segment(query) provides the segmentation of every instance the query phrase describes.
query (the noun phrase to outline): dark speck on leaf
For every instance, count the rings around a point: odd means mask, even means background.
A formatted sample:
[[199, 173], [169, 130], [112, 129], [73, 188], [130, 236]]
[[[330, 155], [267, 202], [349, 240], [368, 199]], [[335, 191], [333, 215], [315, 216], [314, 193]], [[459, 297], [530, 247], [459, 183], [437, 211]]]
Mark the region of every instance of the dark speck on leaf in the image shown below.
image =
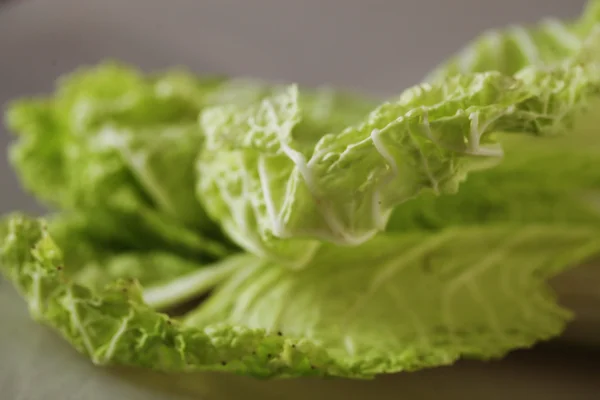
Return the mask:
[[461, 329], [456, 329], [458, 330], [454, 330], [453, 333], [454, 335], [460, 338], [466, 338], [469, 336], [469, 332], [465, 330]]
[[270, 353], [268, 353], [267, 356], [267, 358], [270, 358], [268, 359], [272, 358], [272, 354]]
[[479, 326], [475, 328], [474, 327], [474, 331], [478, 333], [479, 334], [484, 334], [488, 332], [488, 329], [484, 326]]
[[227, 362], [225, 361], [221, 361], [221, 365], [224, 366], [228, 365], [227, 364]]
[[280, 331], [278, 331], [277, 334], [279, 336], [283, 336], [282, 332]]
[[426, 355], [422, 354], [418, 354], [416, 355], [415, 356], [415, 360], [416, 360], [421, 363], [425, 363], [428, 359]]
[[444, 335], [448, 334], [448, 330], [446, 327], [439, 325], [433, 327], [433, 333], [437, 335]]
[[426, 256], [423, 260], [422, 268], [424, 272], [428, 274], [432, 272], [433, 272], [433, 268], [431, 258], [428, 256]]
[[55, 270], [62, 271], [64, 267], [62, 265], [59, 265], [55, 268], [57, 269]]
[[313, 365], [311, 365], [311, 369], [314, 370], [317, 368]]
[[511, 336], [518, 336], [520, 335], [520, 331], [518, 329], [514, 328], [510, 328], [506, 330], [506, 333]]
[[292, 348], [296, 348], [296, 345], [294, 344], [291, 345]]

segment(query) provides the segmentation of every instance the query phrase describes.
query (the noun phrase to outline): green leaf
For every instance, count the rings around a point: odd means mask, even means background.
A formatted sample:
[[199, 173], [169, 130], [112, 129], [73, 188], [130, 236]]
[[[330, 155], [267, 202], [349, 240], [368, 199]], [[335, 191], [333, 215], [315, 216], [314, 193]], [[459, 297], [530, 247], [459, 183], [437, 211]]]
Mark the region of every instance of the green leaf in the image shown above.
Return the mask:
[[513, 349], [526, 347], [559, 334], [570, 317], [569, 312], [557, 305], [545, 282], [549, 278], [599, 252], [600, 241], [597, 229], [542, 225], [516, 229], [499, 225], [445, 230], [434, 234], [418, 233], [379, 236], [363, 245], [349, 249], [328, 245], [321, 248], [309, 266], [299, 271], [282, 268], [250, 255], [236, 256], [234, 276], [223, 283], [208, 302], [181, 322], [153, 310], [143, 302], [144, 292], [135, 282], [117, 282], [101, 290], [91, 290], [72, 281], [62, 268], [62, 252], [51, 239], [41, 221], [19, 216], [8, 221], [0, 254], [0, 268], [26, 298], [33, 316], [56, 330], [77, 349], [99, 365], [121, 365], [145, 367], [167, 372], [201, 370], [227, 371], [258, 377], [279, 377], [321, 375], [368, 378], [381, 373], [412, 370], [451, 363], [460, 357], [496, 358]]
[[180, 277], [200, 269], [207, 269], [205, 275], [211, 281], [196, 279], [200, 284], [193, 285], [184, 293], [166, 296], [163, 289], [159, 297], [161, 302], [170, 304], [178, 301], [171, 301], [172, 298], [183, 299], [201, 295], [205, 290], [206, 284], [213, 285], [226, 276], [224, 268], [217, 268], [213, 266], [205, 259], [196, 258], [192, 259], [158, 249], [143, 251], [122, 247], [119, 241], [105, 241], [86, 225], [86, 220], [70, 214], [56, 214], [48, 222], [48, 231], [58, 248], [62, 249], [63, 257], [63, 270], [73, 281], [91, 288], [97, 289], [117, 280], [122, 279], [134, 279], [146, 287], [157, 287], [159, 291], [164, 283], [176, 283], [176, 279]]
[[[329, 359], [326, 352], [306, 339], [283, 337], [258, 329], [216, 323], [202, 328], [185, 328], [180, 322], [154, 310], [144, 303], [141, 286], [134, 281], [117, 281], [101, 289], [93, 289], [77, 283], [68, 274], [69, 268], [64, 268], [62, 251], [51, 238], [43, 221], [22, 216], [14, 216], [0, 225], [4, 235], [0, 241], [0, 268], [3, 274], [12, 281], [26, 300], [32, 317], [56, 330], [80, 352], [90, 358], [96, 365], [118, 365], [143, 367], [166, 372], [201, 370], [229, 371], [259, 377], [326, 374], [330, 369], [335, 370], [334, 361]], [[247, 256], [249, 265], [258, 262], [251, 256]], [[315, 370], [314, 364], [322, 365], [324, 370]]]
[[16, 100], [8, 106], [5, 117], [8, 129], [14, 132], [19, 132], [20, 137], [18, 146], [13, 146], [10, 152], [11, 163], [19, 165], [21, 183], [30, 190], [35, 187], [34, 192], [41, 199], [45, 201], [51, 200], [58, 202], [65, 202], [67, 194], [64, 190], [65, 174], [62, 145], [62, 136], [63, 128], [54, 111], [52, 101], [45, 99]]
[[600, 174], [597, 167], [600, 156], [600, 137], [597, 133], [598, 116], [591, 115], [583, 119], [566, 135], [541, 140], [531, 137], [516, 135], [503, 136], [501, 142], [505, 152], [502, 162], [493, 168], [470, 175], [455, 194], [443, 195], [425, 194], [409, 201], [394, 210], [386, 229], [390, 231], [408, 231], [416, 229], [437, 230], [452, 226], [502, 223], [523, 226], [540, 223], [600, 226]]
[[449, 229], [435, 233], [413, 233], [379, 236], [361, 246], [350, 248], [327, 246], [321, 249], [309, 265], [300, 271], [278, 268], [267, 262], [243, 269], [223, 285], [204, 307], [186, 318], [186, 326], [201, 326], [219, 321], [309, 338], [322, 347], [348, 371], [365, 375], [411, 370], [451, 363], [460, 357], [489, 359], [503, 356], [509, 350], [530, 346], [536, 342], [559, 335], [571, 314], [557, 305], [544, 281], [599, 252], [598, 229], [537, 225], [518, 228], [491, 225], [484, 227]]
[[580, 18], [575, 21], [563, 21], [553, 18], [546, 18], [541, 22], [531, 26], [513, 26], [499, 30], [490, 30], [484, 33], [468, 44], [455, 55], [436, 68], [424, 81], [430, 81], [446, 78], [453, 75], [480, 72], [496, 71], [511, 75], [528, 66], [535, 66], [539, 67], [555, 65], [560, 63], [585, 49], [588, 40], [600, 26], [600, 0], [590, 0]]
[[307, 136], [301, 128], [305, 114], [295, 85], [250, 107], [225, 106], [208, 108], [202, 113], [201, 122], [206, 135], [206, 144], [198, 163], [199, 178], [198, 191], [207, 211], [236, 243], [254, 254], [296, 267], [305, 264], [324, 241], [347, 245], [363, 243], [385, 228], [390, 214], [396, 206], [428, 190], [438, 194], [456, 192], [458, 185], [470, 171], [485, 168], [499, 162], [503, 153], [495, 134], [504, 131], [541, 135], [555, 135], [568, 130], [593, 98], [598, 96], [598, 71], [595, 62], [582, 63], [579, 59], [552, 69], [524, 69], [513, 77], [493, 72], [453, 77], [441, 82], [416, 86], [403, 93], [397, 100], [378, 107], [360, 124], [335, 133], [324, 129]]
[[18, 100], [7, 111], [8, 128], [17, 134], [18, 139], [10, 149], [11, 160], [26, 188], [50, 205], [91, 215], [87, 222], [99, 224], [97, 229], [110, 238], [119, 237], [131, 246], [139, 248], [159, 247], [191, 254], [221, 257], [230, 251], [217, 239], [208, 239], [207, 235], [218, 237], [214, 224], [209, 220], [195, 196], [194, 185], [195, 180], [194, 161], [202, 146], [203, 139], [197, 120], [200, 109], [206, 105], [205, 97], [217, 88], [221, 80], [214, 78], [198, 78], [184, 72], [174, 70], [157, 76], [146, 76], [132, 68], [117, 63], [107, 63], [91, 68], [84, 68], [59, 79], [55, 95], [44, 99]]
[[[154, 75], [146, 75], [131, 67], [111, 62], [88, 68], [83, 68], [59, 79], [55, 95], [48, 98], [23, 99], [12, 103], [7, 112], [8, 127], [18, 136], [10, 151], [12, 163], [26, 188], [43, 201], [53, 206], [78, 213], [98, 239], [116, 241], [139, 250], [162, 249], [187, 255], [218, 258], [230, 253], [226, 240], [207, 216], [196, 197], [195, 188], [196, 177], [195, 162], [205, 139], [197, 122], [200, 111], [208, 105], [237, 103], [241, 106], [261, 99], [275, 91], [278, 85], [257, 81], [194, 76], [188, 72], [173, 70]], [[304, 130], [307, 135], [312, 132], [312, 123], [337, 129], [364, 116], [374, 106], [371, 101], [356, 95], [322, 88], [303, 91], [302, 100], [310, 114]]]

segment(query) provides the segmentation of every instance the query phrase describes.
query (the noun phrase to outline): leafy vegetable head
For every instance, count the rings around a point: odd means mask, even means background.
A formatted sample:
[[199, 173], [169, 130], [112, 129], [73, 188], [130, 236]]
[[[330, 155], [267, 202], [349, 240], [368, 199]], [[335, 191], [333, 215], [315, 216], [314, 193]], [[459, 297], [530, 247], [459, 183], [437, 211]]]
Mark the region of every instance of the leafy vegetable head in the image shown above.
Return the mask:
[[[513, 29], [497, 35], [497, 52], [475, 41], [468, 62], [460, 58], [441, 67], [432, 79], [373, 109], [371, 102], [344, 93], [241, 80], [205, 79], [177, 71], [149, 77], [114, 63], [78, 72], [62, 81], [55, 97], [18, 102], [9, 111], [9, 124], [20, 137], [10, 154], [27, 187], [41, 198], [63, 210], [47, 222], [17, 214], [0, 222], [0, 271], [18, 287], [35, 318], [53, 328], [96, 364], [146, 367], [167, 372], [200, 370], [229, 371], [257, 377], [330, 376], [361, 378], [452, 363], [460, 357], [494, 358], [560, 334], [571, 313], [556, 304], [546, 280], [600, 253], [598, 143], [594, 111], [600, 103], [599, 2], [594, 2], [579, 21], [571, 23], [548, 22], [529, 30]], [[234, 254], [215, 224], [248, 253]], [[181, 309], [199, 296], [206, 299], [192, 311]]]

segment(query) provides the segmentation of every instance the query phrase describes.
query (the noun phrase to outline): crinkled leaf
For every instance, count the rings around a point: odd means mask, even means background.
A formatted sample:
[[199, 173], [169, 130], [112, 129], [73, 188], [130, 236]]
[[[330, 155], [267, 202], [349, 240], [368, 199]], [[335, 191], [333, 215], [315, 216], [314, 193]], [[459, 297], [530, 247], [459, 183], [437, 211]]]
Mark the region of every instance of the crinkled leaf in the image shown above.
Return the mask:
[[[16, 215], [3, 226], [0, 253], [0, 269], [5, 276], [12, 281], [27, 301], [32, 317], [56, 330], [80, 352], [87, 356], [97, 365], [119, 365], [143, 367], [167, 372], [201, 370], [229, 371], [260, 377], [307, 375], [318, 375], [336, 371], [335, 361], [330, 359], [325, 350], [302, 338], [281, 337], [263, 330], [220, 323], [200, 328], [186, 328], [176, 321], [144, 304], [142, 288], [134, 281], [118, 281], [100, 290], [94, 290], [75, 282], [64, 271], [62, 253], [47, 232], [44, 222]], [[253, 257], [248, 257], [248, 263], [257, 263]], [[313, 365], [320, 365], [324, 369], [316, 370]]]
[[[299, 101], [305, 113], [304, 121], [307, 131], [311, 125], [320, 128], [316, 131], [321, 135], [323, 130], [338, 131], [350, 124], [359, 122], [378, 104], [375, 100], [363, 95], [359, 95], [351, 91], [335, 89], [327, 87], [320, 87], [316, 88], [303, 88], [299, 93]], [[276, 94], [286, 88], [287, 84], [275, 83], [268, 84], [260, 81], [247, 79], [232, 79], [219, 86], [219, 89], [208, 95], [208, 103], [215, 105], [229, 105], [234, 104], [241, 107], [252, 106], [257, 102]]]
[[[237, 104], [241, 106], [263, 98], [276, 90], [278, 86], [259, 81], [227, 80], [223, 78], [202, 78], [177, 70], [155, 75], [145, 75], [133, 68], [114, 63], [107, 63], [91, 68], [83, 68], [59, 80], [56, 92], [51, 98], [27, 99], [14, 102], [7, 113], [8, 127], [19, 136], [11, 150], [11, 159], [25, 186], [39, 198], [57, 207], [78, 212], [100, 240], [118, 241], [136, 249], [163, 249], [193, 256], [221, 257], [229, 252], [221, 243], [224, 239], [206, 215], [195, 193], [196, 172], [194, 168], [197, 156], [203, 144], [203, 136], [197, 121], [200, 110], [209, 104]], [[323, 89], [302, 92], [302, 102], [310, 112], [303, 132], [310, 136], [314, 124], [334, 130], [353, 122], [365, 115], [373, 106], [371, 101], [352, 94]]]
[[410, 201], [395, 209], [386, 228], [389, 231], [404, 231], [424, 229], [436, 230], [451, 226], [496, 223], [519, 225], [547, 223], [600, 226], [600, 172], [597, 167], [600, 156], [600, 136], [597, 131], [598, 116], [589, 114], [569, 134], [541, 140], [525, 136], [503, 136], [501, 142], [506, 154], [500, 164], [485, 171], [470, 175], [455, 194], [437, 196], [433, 194], [426, 194]]
[[194, 162], [202, 145], [202, 135], [196, 121], [207, 94], [219, 86], [220, 79], [207, 78], [201, 79], [180, 71], [172, 71], [158, 76], [146, 76], [132, 68], [108, 62], [93, 68], [82, 69], [60, 79], [54, 96], [49, 98], [16, 101], [7, 112], [8, 128], [19, 136], [11, 148], [11, 159], [25, 186], [39, 198], [59, 208], [92, 214], [87, 221], [99, 223], [98, 230], [105, 232], [108, 237], [121, 237], [131, 246], [145, 248], [156, 246], [178, 251], [184, 249], [191, 254], [207, 254], [217, 258], [227, 253], [227, 249], [216, 241], [207, 238], [207, 234], [215, 235], [215, 227], [205, 214], [194, 193], [195, 172]]
[[233, 324], [282, 332], [286, 335], [307, 337], [321, 346], [348, 371], [365, 375], [411, 370], [452, 363], [460, 357], [489, 359], [502, 356], [509, 350], [530, 346], [536, 342], [559, 335], [569, 317], [569, 313], [557, 305], [544, 281], [598, 252], [600, 243], [597, 229], [544, 225], [532, 225], [518, 229], [498, 224], [483, 227], [450, 229], [432, 233], [409, 233], [398, 235], [379, 235], [365, 244], [351, 248], [324, 246], [307, 267], [298, 271], [275, 267], [266, 261], [240, 270], [237, 275], [225, 283], [206, 305], [186, 318], [186, 326], [193, 327], [223, 321]]
[[491, 358], [557, 335], [569, 318], [569, 313], [557, 305], [545, 282], [550, 277], [600, 251], [600, 241], [597, 229], [537, 225], [519, 229], [497, 226], [446, 230], [435, 234], [421, 233], [380, 236], [361, 246], [348, 249], [328, 245], [322, 248], [309, 266], [299, 271], [276, 267], [251, 255], [236, 256], [241, 266], [207, 303], [181, 323], [151, 309], [143, 301], [142, 288], [134, 283], [119, 282], [99, 291], [93, 291], [70, 280], [60, 268], [62, 261], [61, 252], [44, 229], [43, 222], [22, 217], [11, 219], [2, 243], [0, 263], [3, 273], [12, 280], [27, 300], [33, 316], [57, 330], [77, 349], [99, 365], [124, 365], [144, 367], [165, 371], [216, 370], [263, 377], [326, 375], [365, 378], [381, 373], [410, 370], [451, 363], [459, 357]]
[[513, 26], [504, 29], [488, 31], [478, 37], [466, 46], [454, 56], [440, 65], [427, 77], [426, 81], [441, 79], [458, 74], [463, 74], [477, 72], [498, 71], [505, 74], [513, 74], [527, 66], [548, 66], [561, 63], [584, 49], [589, 38], [600, 25], [600, 0], [590, 0], [580, 18], [574, 21], [562, 21], [555, 18], [547, 18], [541, 22], [531, 26]]
[[525, 69], [512, 77], [493, 72], [454, 77], [431, 85], [425, 84], [409, 89], [394, 102], [385, 103], [370, 114], [362, 124], [347, 128], [340, 132], [306, 135], [302, 129], [304, 113], [295, 85], [250, 107], [225, 106], [209, 108], [203, 112], [201, 122], [206, 135], [206, 144], [198, 163], [199, 178], [198, 191], [207, 211], [235, 242], [250, 252], [293, 266], [304, 265], [323, 241], [356, 245], [364, 242], [383, 229], [394, 207], [426, 191], [437, 193], [455, 192], [468, 172], [495, 164], [503, 154], [494, 133], [505, 131], [542, 135], [562, 133], [571, 126], [591, 99], [597, 97], [599, 86], [597, 66], [576, 61], [553, 69]]

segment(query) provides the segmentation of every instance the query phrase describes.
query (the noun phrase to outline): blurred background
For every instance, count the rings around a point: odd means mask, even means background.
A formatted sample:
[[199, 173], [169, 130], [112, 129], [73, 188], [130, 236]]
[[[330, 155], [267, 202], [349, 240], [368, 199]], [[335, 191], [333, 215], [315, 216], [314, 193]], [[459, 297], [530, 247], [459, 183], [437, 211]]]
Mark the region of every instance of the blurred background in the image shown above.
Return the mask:
[[[329, 85], [351, 89], [378, 96], [394, 94], [418, 82], [437, 64], [486, 29], [536, 21], [545, 16], [568, 18], [578, 16], [585, 0], [180, 0], [0, 0], [0, 105], [18, 96], [49, 92], [58, 76], [84, 64], [93, 64], [108, 58], [122, 60], [149, 71], [181, 65], [199, 73], [217, 73], [297, 82], [306, 85]], [[558, 399], [589, 400], [600, 399], [600, 363], [589, 357], [558, 352], [541, 355], [516, 355], [503, 362], [489, 364], [465, 363], [456, 368], [428, 371], [411, 376], [389, 377], [377, 382], [325, 382], [261, 383], [230, 377], [207, 377], [192, 382], [177, 382], [192, 399], [272, 398], [355, 399], [486, 399]], [[59, 340], [30, 321], [23, 310], [12, 306], [19, 299], [0, 281], [0, 391], [2, 400], [64, 399], [103, 400], [113, 395], [120, 399], [173, 399], [175, 395], [165, 395], [149, 389], [143, 390], [135, 383], [148, 377], [100, 372], [81, 360]], [[39, 207], [20, 188], [6, 158], [9, 135], [0, 127], [0, 213], [16, 210], [37, 211]], [[161, 376], [153, 375], [153, 382], [161, 382]]]

